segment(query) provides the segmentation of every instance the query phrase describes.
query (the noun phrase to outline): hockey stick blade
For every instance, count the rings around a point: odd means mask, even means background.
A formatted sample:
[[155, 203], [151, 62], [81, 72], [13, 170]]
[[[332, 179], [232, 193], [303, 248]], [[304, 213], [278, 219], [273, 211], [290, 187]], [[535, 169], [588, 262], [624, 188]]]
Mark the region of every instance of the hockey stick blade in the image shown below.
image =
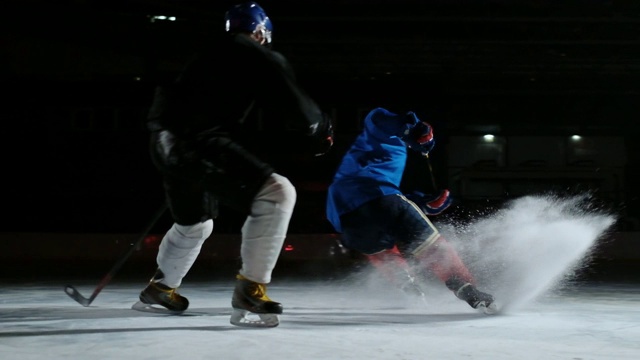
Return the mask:
[[[114, 272], [112, 268], [112, 271], [103, 277], [103, 278], [97, 286], [89, 298], [84, 297], [76, 288], [70, 285], [65, 285], [65, 292], [73, 299], [82, 305], [88, 307], [93, 301], [101, 291], [110, 281]], [[114, 269], [118, 269], [120, 265], [114, 268]]]
[[66, 285], [64, 289], [65, 293], [77, 302], [82, 305], [86, 307], [90, 305], [91, 301], [87, 298], [84, 297], [76, 288], [71, 285]]
[[73, 299], [85, 307], [89, 306], [102, 290], [111, 280], [114, 276], [124, 264], [129, 257], [137, 250], [149, 232], [163, 214], [167, 208], [166, 203], [163, 203], [145, 229], [136, 241], [130, 244], [129, 248], [125, 254], [120, 257], [116, 263], [101, 280], [94, 290], [91, 296], [87, 298], [81, 295], [77, 289], [70, 285], [65, 285], [65, 293]]

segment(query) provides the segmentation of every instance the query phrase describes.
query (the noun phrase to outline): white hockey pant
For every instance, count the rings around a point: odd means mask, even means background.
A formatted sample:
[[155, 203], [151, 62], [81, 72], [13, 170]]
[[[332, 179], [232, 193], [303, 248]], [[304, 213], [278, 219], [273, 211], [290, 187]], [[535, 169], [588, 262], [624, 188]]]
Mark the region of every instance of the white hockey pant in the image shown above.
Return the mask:
[[182, 225], [174, 224], [165, 235], [161, 242], [157, 258], [157, 263], [160, 269], [164, 274], [164, 279], [159, 282], [171, 287], [175, 288], [179, 287], [182, 281], [200, 253], [203, 243], [212, 234], [213, 228], [213, 220], [210, 219], [204, 222], [186, 226]]
[[265, 183], [259, 191], [251, 206], [251, 213], [247, 218], [242, 228], [242, 240], [241, 247], [242, 267], [239, 274], [252, 281], [265, 284], [270, 282], [272, 272], [275, 267], [288, 230], [289, 224], [297, 198], [296, 190], [287, 178], [274, 173]]

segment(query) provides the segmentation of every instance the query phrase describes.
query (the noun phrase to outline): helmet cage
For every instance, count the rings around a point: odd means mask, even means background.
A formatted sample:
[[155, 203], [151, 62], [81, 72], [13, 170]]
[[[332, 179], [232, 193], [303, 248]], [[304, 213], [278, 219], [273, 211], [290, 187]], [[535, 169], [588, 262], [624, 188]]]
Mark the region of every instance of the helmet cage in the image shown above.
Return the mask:
[[267, 28], [264, 24], [258, 24], [255, 29], [253, 33], [253, 34], [257, 34], [261, 35], [263, 39], [264, 39], [266, 44], [270, 44], [272, 39], [271, 34], [272, 32], [269, 30]]

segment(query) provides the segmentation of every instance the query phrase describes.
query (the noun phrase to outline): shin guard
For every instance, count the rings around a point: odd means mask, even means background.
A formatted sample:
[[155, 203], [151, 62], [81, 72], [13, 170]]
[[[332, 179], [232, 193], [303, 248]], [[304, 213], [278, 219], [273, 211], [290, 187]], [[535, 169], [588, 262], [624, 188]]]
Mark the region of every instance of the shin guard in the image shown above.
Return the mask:
[[213, 228], [213, 220], [207, 220], [207, 221], [193, 225], [186, 226], [174, 224], [165, 235], [161, 243], [157, 257], [157, 263], [165, 277], [159, 282], [171, 288], [175, 288], [179, 287], [182, 281], [192, 266], [200, 252], [202, 246], [205, 240], [212, 234]]
[[263, 284], [269, 283], [283, 244], [296, 201], [296, 192], [294, 187], [287, 178], [276, 174], [272, 174], [260, 191], [253, 202], [250, 214], [242, 227], [242, 238], [241, 249], [242, 267], [239, 274], [248, 280]]

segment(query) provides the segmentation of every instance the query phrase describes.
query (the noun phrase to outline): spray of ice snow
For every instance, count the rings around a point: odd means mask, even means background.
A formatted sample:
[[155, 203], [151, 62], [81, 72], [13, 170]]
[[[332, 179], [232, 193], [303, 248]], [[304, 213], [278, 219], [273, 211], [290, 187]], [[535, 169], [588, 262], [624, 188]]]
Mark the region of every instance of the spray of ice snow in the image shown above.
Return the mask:
[[589, 258], [597, 243], [615, 222], [614, 216], [595, 209], [590, 202], [588, 195], [565, 198], [553, 195], [545, 196], [528, 196], [515, 199], [504, 208], [491, 215], [481, 217], [464, 226], [449, 224], [441, 227], [441, 232], [457, 247], [460, 254], [476, 277], [480, 287], [493, 294], [504, 307], [503, 311], [514, 310], [533, 301], [546, 292], [559, 286], [567, 279], [588, 262]]
[[[494, 295], [503, 312], [511, 312], [530, 304], [552, 290], [561, 288], [583, 268], [588, 266], [593, 252], [615, 222], [615, 217], [602, 210], [596, 209], [589, 194], [581, 196], [536, 195], [517, 198], [498, 210], [482, 213], [463, 222], [451, 220], [443, 217], [432, 219], [444, 237], [457, 249], [460, 256], [476, 278], [479, 289]], [[390, 291], [389, 284], [371, 267], [357, 274], [357, 282], [377, 295], [366, 300], [379, 301], [401, 305], [398, 292]], [[461, 305], [439, 280], [434, 277], [421, 280], [431, 306], [439, 311], [459, 311]], [[405, 305], [417, 304], [409, 300]]]

